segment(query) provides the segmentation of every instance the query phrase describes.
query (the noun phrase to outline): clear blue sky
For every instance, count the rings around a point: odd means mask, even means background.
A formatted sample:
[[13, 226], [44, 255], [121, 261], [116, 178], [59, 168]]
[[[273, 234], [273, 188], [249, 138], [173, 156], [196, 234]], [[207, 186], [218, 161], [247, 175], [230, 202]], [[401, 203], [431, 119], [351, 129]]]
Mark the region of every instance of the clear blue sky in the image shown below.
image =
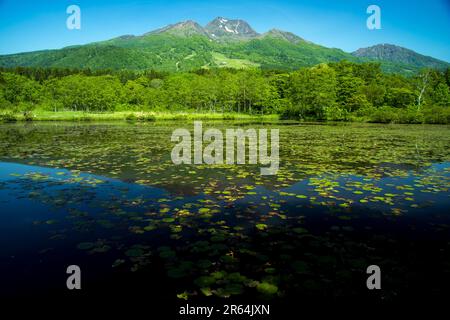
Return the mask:
[[[124, 1], [116, 0], [54, 0], [32, 1], [0, 0], [0, 54], [59, 48], [66, 46], [104, 40], [121, 35], [130, 34], [139, 35], [162, 26], [184, 20], [192, 19], [204, 25], [217, 16], [243, 19], [249, 22], [257, 32], [264, 32], [273, 27], [293, 32], [306, 39], [325, 46], [340, 48], [347, 51], [380, 43], [392, 43], [412, 49], [423, 54], [450, 61], [450, 0], [397, 0], [393, 1], [379, 0], [327, 0], [250, 0], [219, 0], [196, 1], [182, 0]], [[371, 30], [366, 29], [366, 9], [371, 4], [376, 4], [381, 8], [382, 20], [382, 30]], [[81, 11], [81, 30], [67, 30], [66, 25], [66, 8], [72, 4], [80, 5]]]

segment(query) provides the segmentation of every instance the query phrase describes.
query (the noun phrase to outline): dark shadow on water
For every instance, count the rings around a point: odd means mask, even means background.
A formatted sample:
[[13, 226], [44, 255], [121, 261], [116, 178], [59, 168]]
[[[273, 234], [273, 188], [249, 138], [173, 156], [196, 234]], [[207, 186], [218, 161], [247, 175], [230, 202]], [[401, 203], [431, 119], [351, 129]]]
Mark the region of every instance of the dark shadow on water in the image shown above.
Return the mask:
[[[304, 180], [282, 190], [282, 195], [258, 185], [242, 198], [229, 201], [204, 194], [180, 197], [160, 188], [129, 183], [109, 178], [64, 170], [2, 163], [0, 178], [0, 198], [2, 210], [0, 217], [0, 273], [2, 277], [0, 296], [39, 299], [103, 299], [130, 301], [151, 301], [153, 306], [162, 308], [167, 305], [171, 312], [184, 304], [269, 304], [273, 306], [295, 306], [295, 301], [330, 302], [360, 301], [380, 303], [442, 297], [448, 291], [450, 266], [448, 194], [426, 194], [420, 203], [432, 200], [432, 205], [418, 207], [405, 212], [391, 210], [389, 195], [373, 203], [362, 203], [365, 194], [353, 194], [351, 190], [342, 190], [341, 197], [352, 197], [355, 202], [349, 205], [339, 199], [321, 199], [312, 195], [309, 185]], [[73, 264], [80, 265], [82, 272], [82, 290], [77, 293], [66, 289], [66, 267]], [[382, 273], [382, 290], [375, 292], [366, 288], [366, 267], [374, 264], [380, 266]], [[410, 184], [413, 178], [388, 177], [380, 183], [388, 195], [396, 186]], [[333, 182], [359, 184], [364, 178], [344, 176]], [[327, 177], [321, 177], [320, 188], [330, 187]], [[291, 195], [308, 195], [299, 198]]]

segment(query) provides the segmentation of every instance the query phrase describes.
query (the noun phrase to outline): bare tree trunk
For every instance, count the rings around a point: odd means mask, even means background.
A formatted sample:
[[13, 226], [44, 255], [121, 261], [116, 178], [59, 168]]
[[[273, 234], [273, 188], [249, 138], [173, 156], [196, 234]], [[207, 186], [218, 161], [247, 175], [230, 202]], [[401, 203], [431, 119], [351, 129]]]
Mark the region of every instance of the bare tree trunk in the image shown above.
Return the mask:
[[422, 81], [420, 91], [417, 102], [418, 104], [417, 111], [420, 111], [420, 109], [422, 101], [423, 95], [427, 87], [429, 76], [429, 71], [427, 71], [422, 77], [421, 75]]

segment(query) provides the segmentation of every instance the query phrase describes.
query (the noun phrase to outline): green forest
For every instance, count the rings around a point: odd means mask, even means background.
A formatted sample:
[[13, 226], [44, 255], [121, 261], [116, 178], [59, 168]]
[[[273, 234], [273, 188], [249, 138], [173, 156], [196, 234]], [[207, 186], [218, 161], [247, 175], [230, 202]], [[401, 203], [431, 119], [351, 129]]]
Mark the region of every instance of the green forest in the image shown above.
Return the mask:
[[278, 115], [280, 119], [290, 119], [304, 121], [356, 121], [386, 123], [424, 123], [441, 124], [450, 123], [450, 69], [443, 71], [425, 69], [413, 76], [383, 73], [379, 63], [358, 63], [343, 61], [302, 68], [293, 72], [255, 69], [240, 70], [223, 68], [219, 69], [201, 69], [189, 72], [124, 71], [56, 68], [41, 68], [21, 67], [0, 69], [0, 120], [13, 121], [18, 119], [37, 120], [40, 112], [83, 112], [87, 114], [100, 113], [129, 112], [129, 119], [133, 118], [135, 112], [149, 113], [148, 120], [153, 120], [151, 113], [205, 113], [237, 115], [242, 114], [253, 116]]

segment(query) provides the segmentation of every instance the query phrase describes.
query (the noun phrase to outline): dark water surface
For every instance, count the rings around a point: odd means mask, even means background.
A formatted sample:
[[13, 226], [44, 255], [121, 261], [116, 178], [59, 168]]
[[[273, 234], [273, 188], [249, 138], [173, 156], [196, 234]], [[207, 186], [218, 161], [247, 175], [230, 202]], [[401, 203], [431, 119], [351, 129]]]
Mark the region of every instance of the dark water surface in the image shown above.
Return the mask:
[[[0, 124], [0, 276], [2, 280], [0, 296], [32, 296], [58, 297], [74, 294], [66, 289], [66, 267], [73, 264], [81, 267], [83, 288], [79, 294], [94, 297], [98, 294], [129, 297], [134, 295], [172, 303], [221, 303], [248, 301], [274, 303], [304, 298], [331, 301], [354, 299], [395, 302], [400, 299], [446, 296], [450, 283], [450, 126], [364, 125], [316, 125], [252, 124], [211, 122], [203, 125], [221, 129], [239, 127], [280, 129], [280, 170], [277, 176], [260, 176], [259, 165], [174, 166], [170, 160], [172, 130], [182, 127], [192, 130], [192, 123], [132, 124], [128, 123], [76, 124], [72, 123]], [[382, 273], [382, 291], [369, 291], [366, 286], [366, 267], [374, 264], [380, 266]]]

